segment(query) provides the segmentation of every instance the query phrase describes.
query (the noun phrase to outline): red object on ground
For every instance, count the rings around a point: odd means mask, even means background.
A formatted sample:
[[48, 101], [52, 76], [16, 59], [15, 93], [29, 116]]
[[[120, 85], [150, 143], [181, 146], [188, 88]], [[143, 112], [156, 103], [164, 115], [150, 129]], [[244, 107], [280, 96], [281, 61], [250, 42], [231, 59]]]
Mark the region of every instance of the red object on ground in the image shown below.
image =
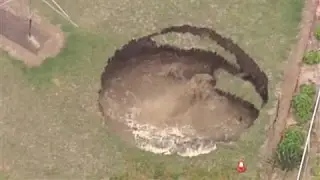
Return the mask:
[[237, 169], [238, 173], [244, 173], [246, 170], [246, 168], [244, 164], [244, 160], [240, 160], [238, 163]]

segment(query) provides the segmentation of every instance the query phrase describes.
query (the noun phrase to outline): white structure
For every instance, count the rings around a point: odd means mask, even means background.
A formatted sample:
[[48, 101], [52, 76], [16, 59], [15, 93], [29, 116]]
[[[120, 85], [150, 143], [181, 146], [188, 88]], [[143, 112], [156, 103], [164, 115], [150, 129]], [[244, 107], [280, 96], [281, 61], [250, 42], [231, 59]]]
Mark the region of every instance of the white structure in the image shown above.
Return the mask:
[[306, 171], [308, 166], [309, 156], [310, 148], [310, 144], [312, 131], [315, 127], [315, 125], [317, 122], [315, 121], [316, 117], [316, 116], [320, 114], [319, 107], [320, 92], [320, 88], [318, 88], [316, 100], [312, 117], [308, 131], [307, 137], [305, 143], [304, 150], [298, 173], [296, 180], [302, 180], [305, 176]]

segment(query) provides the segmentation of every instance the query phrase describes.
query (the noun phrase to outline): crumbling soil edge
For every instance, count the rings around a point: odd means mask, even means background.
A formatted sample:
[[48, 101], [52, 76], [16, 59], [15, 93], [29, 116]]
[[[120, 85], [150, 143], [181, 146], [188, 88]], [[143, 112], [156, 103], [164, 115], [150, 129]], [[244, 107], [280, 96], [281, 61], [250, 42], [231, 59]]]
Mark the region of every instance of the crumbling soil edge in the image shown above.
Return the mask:
[[[108, 86], [110, 82], [110, 77], [119, 70], [122, 69], [125, 64], [130, 58], [148, 55], [153, 55], [162, 52], [167, 52], [174, 53], [179, 56], [189, 56], [202, 57], [205, 59], [211, 59], [211, 64], [212, 72], [221, 67], [216, 67], [217, 64], [221, 64], [221, 66], [231, 74], [239, 77], [246, 81], [248, 81], [254, 86], [257, 93], [259, 94], [263, 101], [262, 107], [269, 101], [268, 86], [268, 79], [265, 73], [260, 69], [258, 65], [249, 55], [230, 39], [222, 36], [212, 29], [201, 27], [197, 27], [189, 25], [182, 25], [180, 26], [173, 26], [165, 28], [158, 32], [132, 40], [123, 46], [115, 52], [114, 56], [108, 59], [108, 63], [101, 76], [101, 90], [99, 91], [100, 97]], [[235, 55], [237, 63], [239, 67], [234, 66], [222, 57], [217, 54], [212, 52], [194, 48], [187, 50], [168, 45], [164, 45], [158, 46], [151, 38], [159, 35], [163, 35], [171, 32], [178, 33], [190, 33], [199, 37], [208, 36], [213, 41], [214, 41], [226, 50]], [[220, 61], [219, 63], [214, 63], [214, 61]]]
[[[108, 104], [105, 100], [105, 92], [109, 91], [110, 86], [115, 77], [119, 76], [121, 72], [125, 71], [124, 68], [128, 67], [132, 68], [146, 61], [146, 59], [151, 60], [149, 57], [163, 53], [168, 53], [178, 58], [162, 60], [164, 64], [170, 63], [177, 61], [182, 57], [187, 57], [192, 60], [195, 64], [199, 61], [209, 67], [206, 72], [200, 72], [203, 73], [214, 74], [213, 72], [221, 67], [229, 73], [251, 83], [263, 101], [262, 106], [267, 103], [269, 98], [268, 91], [268, 79], [266, 75], [252, 58], [230, 39], [223, 37], [213, 30], [207, 28], [190, 26], [191, 25], [183, 25], [181, 26], [172, 26], [161, 30], [155, 33], [132, 40], [115, 51], [114, 55], [108, 59], [108, 63], [101, 75], [101, 88], [99, 92], [98, 106], [105, 120], [111, 122], [118, 120], [108, 117]], [[153, 42], [152, 37], [165, 34], [172, 33], [188, 33], [201, 37], [205, 36], [215, 42], [227, 51], [236, 56], [237, 65], [234, 65], [214, 52], [193, 48], [189, 50], [182, 49], [174, 46], [166, 45], [158, 45], [154, 40]], [[258, 116], [259, 110], [249, 103], [234, 95], [215, 88], [215, 91], [220, 91], [220, 95], [228, 95], [230, 99], [240, 102]], [[184, 76], [188, 79], [192, 77], [195, 72], [190, 73], [192, 74]], [[215, 139], [217, 143], [221, 141]], [[252, 125], [253, 121], [248, 126]]]
[[[316, 13], [317, 1], [311, 0], [305, 0], [305, 3], [302, 15], [301, 28], [299, 34], [298, 42], [292, 50], [289, 56], [287, 61], [289, 62], [287, 67], [285, 70], [284, 79], [281, 90], [281, 94], [278, 100], [277, 109], [274, 121], [271, 124], [267, 133], [268, 137], [267, 136], [266, 144], [264, 152], [265, 162], [268, 162], [269, 158], [272, 156], [276, 149], [277, 145], [280, 141], [281, 137], [281, 133], [285, 128], [287, 123], [287, 119], [290, 112], [291, 102], [293, 95], [297, 88], [300, 72], [301, 63], [306, 48], [307, 48], [309, 37], [311, 34], [311, 30], [316, 17]], [[273, 167], [267, 169], [268, 180], [270, 179], [273, 171]]]

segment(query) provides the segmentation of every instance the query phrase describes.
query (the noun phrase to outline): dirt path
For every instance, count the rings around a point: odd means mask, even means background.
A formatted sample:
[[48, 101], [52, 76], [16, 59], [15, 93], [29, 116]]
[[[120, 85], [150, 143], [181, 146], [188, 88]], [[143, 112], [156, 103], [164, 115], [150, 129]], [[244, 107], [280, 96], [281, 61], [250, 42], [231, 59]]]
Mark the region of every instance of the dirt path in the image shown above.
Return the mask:
[[[295, 47], [292, 50], [289, 56], [288, 65], [285, 71], [284, 79], [280, 96], [278, 103], [277, 112], [274, 120], [269, 128], [268, 137], [267, 143], [265, 151], [266, 157], [270, 157], [275, 150], [280, 139], [281, 132], [285, 129], [287, 125], [292, 123], [292, 119], [290, 115], [291, 103], [292, 98], [298, 87], [302, 71], [301, 66], [301, 61], [303, 57], [305, 51], [308, 47], [312, 29], [314, 25], [317, 6], [319, 2], [316, 0], [305, 0], [305, 6], [303, 11], [301, 25], [301, 29], [299, 35], [299, 40]], [[276, 170], [271, 167], [267, 170], [268, 179], [283, 179], [282, 175], [287, 179], [294, 179], [296, 174], [297, 173], [285, 174], [280, 174], [276, 172]]]
[[[301, 174], [302, 179], [310, 180], [315, 178], [319, 178], [318, 174], [319, 158], [319, 147], [320, 143], [319, 134], [319, 127], [320, 109], [318, 109], [317, 112], [314, 122], [313, 126], [313, 130], [311, 136], [311, 142], [310, 151], [306, 154], [307, 159], [305, 164], [306, 168], [304, 172], [306, 172]], [[317, 85], [318, 87], [320, 84], [320, 64], [315, 64], [317, 65], [306, 65], [302, 66], [301, 71], [301, 73], [299, 79], [299, 85], [309, 83], [313, 83]], [[320, 46], [320, 41], [316, 39], [316, 37], [312, 35], [310, 35], [308, 46], [306, 51], [319, 50]], [[320, 22], [320, 0], [318, 0], [318, 3], [316, 11], [316, 18], [312, 27], [313, 31], [319, 26]]]

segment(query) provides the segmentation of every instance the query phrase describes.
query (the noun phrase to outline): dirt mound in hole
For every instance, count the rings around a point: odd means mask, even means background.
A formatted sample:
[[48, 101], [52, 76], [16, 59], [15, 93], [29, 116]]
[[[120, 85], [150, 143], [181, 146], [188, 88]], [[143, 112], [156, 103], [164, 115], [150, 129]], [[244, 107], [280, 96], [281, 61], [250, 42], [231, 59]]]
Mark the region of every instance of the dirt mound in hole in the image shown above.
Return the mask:
[[[99, 93], [99, 106], [111, 129], [120, 136], [129, 142], [134, 142], [140, 148], [157, 153], [169, 154], [176, 153], [186, 156], [192, 156], [209, 152], [216, 148], [215, 143], [223, 141], [235, 141], [243, 131], [251, 126], [259, 114], [259, 110], [251, 104], [229, 93], [216, 88], [215, 85], [217, 80], [213, 73], [220, 68], [232, 74], [252, 83], [264, 104], [268, 101], [268, 79], [255, 62], [238, 46], [229, 39], [223, 37], [211, 29], [183, 25], [166, 28], [156, 33], [131, 41], [115, 52], [114, 56], [110, 58], [101, 77], [101, 89]], [[198, 49], [185, 50], [168, 45], [159, 46], [150, 38], [171, 32], [180, 33], [189, 33], [200, 36], [207, 36], [224, 48], [235, 55], [238, 66], [231, 64], [221, 56], [215, 53]]]

